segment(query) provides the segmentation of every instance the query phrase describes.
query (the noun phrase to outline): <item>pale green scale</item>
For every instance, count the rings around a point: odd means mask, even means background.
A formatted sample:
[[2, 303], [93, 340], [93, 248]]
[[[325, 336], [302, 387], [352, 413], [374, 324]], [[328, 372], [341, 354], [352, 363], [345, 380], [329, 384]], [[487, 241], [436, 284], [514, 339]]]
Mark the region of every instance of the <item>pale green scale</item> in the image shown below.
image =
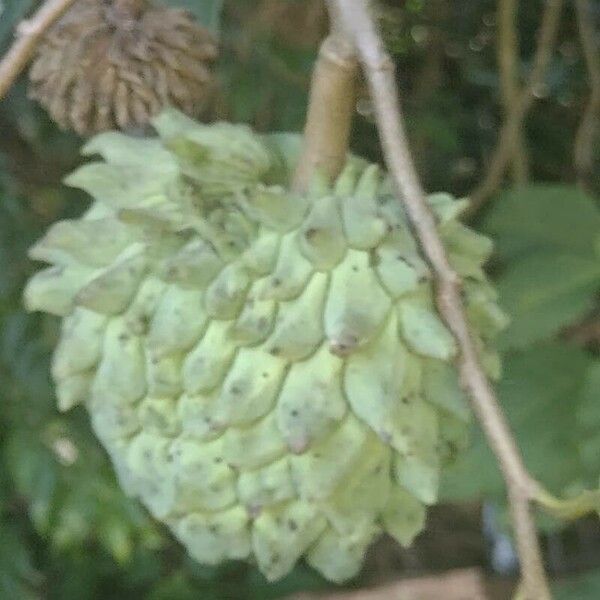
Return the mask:
[[381, 242], [387, 231], [387, 224], [379, 213], [377, 201], [377, 193], [381, 177], [380, 172], [377, 166], [371, 165], [363, 173], [355, 189], [342, 196], [341, 206], [343, 225], [348, 244], [352, 248], [365, 250], [374, 248]]
[[105, 400], [101, 398], [96, 398], [88, 395], [86, 403], [91, 415], [91, 421], [94, 432], [104, 445], [111, 447], [116, 440], [122, 441], [127, 440], [137, 433], [140, 429], [140, 423], [139, 416], [136, 405], [120, 402], [116, 400]]
[[327, 271], [335, 267], [344, 257], [346, 250], [346, 243], [340, 217], [339, 199], [334, 196], [326, 196], [314, 201], [311, 209], [298, 231], [298, 242], [302, 253], [313, 265], [316, 270]]
[[397, 484], [392, 485], [386, 506], [382, 513], [382, 523], [387, 533], [394, 537], [402, 546], [407, 547], [411, 545], [417, 534], [421, 532], [425, 524], [426, 512], [424, 505], [420, 502], [411, 494]]
[[209, 319], [203, 307], [203, 292], [199, 290], [182, 289], [177, 285], [170, 285], [160, 299], [150, 325], [146, 343], [152, 354], [157, 357], [161, 357], [188, 349], [198, 341], [206, 329]]
[[201, 513], [192, 513], [177, 521], [172, 528], [175, 535], [186, 547], [191, 556], [202, 564], [215, 564], [230, 559], [244, 559], [251, 553], [251, 540], [249, 526], [249, 517], [244, 508], [237, 506], [226, 511], [205, 514]]
[[327, 437], [318, 441], [302, 454], [290, 458], [292, 469], [292, 476], [301, 498], [307, 501], [326, 500], [334, 491], [351, 473], [356, 462], [367, 447], [372, 435], [357, 418], [349, 414], [338, 428]]
[[404, 451], [397, 453], [395, 459], [395, 476], [400, 485], [410, 492], [425, 504], [432, 504], [436, 502], [438, 495], [439, 481], [441, 464], [438, 452], [439, 432], [438, 416], [436, 410], [417, 396], [404, 400], [401, 404], [403, 414], [403, 420], [407, 425], [408, 448]]
[[261, 282], [256, 282], [250, 290], [240, 313], [240, 314], [231, 328], [231, 337], [241, 344], [253, 345], [263, 341], [268, 337], [272, 330], [274, 325], [277, 308], [277, 303], [272, 300], [260, 300], [257, 289], [259, 288]]
[[329, 352], [328, 346], [324, 345], [317, 352], [307, 360], [292, 364], [278, 398], [276, 409], [278, 427], [292, 452], [299, 453], [305, 450], [312, 443], [337, 426], [347, 412], [347, 404], [343, 395], [341, 374], [344, 364], [342, 360]]
[[485, 286], [480, 284], [476, 286], [472, 282], [466, 281], [463, 285], [467, 295], [467, 314], [470, 326], [475, 330], [486, 340], [491, 340], [507, 326], [510, 320], [506, 313], [496, 304], [497, 294], [490, 286]]
[[171, 153], [166, 150], [159, 139], [138, 138], [114, 131], [100, 133], [85, 143], [81, 154], [88, 156], [99, 154], [109, 163], [117, 164], [138, 165], [151, 169], [155, 172], [160, 171], [167, 175], [175, 173], [177, 169], [176, 162]]
[[305, 287], [308, 280], [313, 272], [313, 265], [300, 253], [296, 237], [296, 232], [291, 232], [283, 236], [281, 243], [279, 255], [274, 269], [271, 275], [260, 280], [260, 286], [258, 290], [259, 297], [263, 299], [284, 300], [289, 300], [299, 295]]
[[166, 258], [159, 266], [158, 273], [161, 278], [168, 282], [176, 283], [184, 287], [204, 289], [216, 276], [223, 269], [224, 263], [209, 243], [202, 239], [194, 238], [186, 244], [175, 254]]
[[372, 252], [372, 262], [377, 273], [386, 291], [395, 299], [417, 290], [421, 276], [413, 264], [409, 263], [404, 255], [399, 252], [393, 236], [390, 236], [379, 246]]
[[374, 198], [366, 198], [354, 195], [350, 195], [342, 200], [342, 211], [345, 235], [348, 241], [348, 245], [354, 249], [367, 250], [376, 248], [386, 234], [387, 230], [387, 225], [384, 219], [378, 213], [376, 202]]
[[307, 209], [307, 201], [306, 197], [290, 194], [289, 191], [280, 186], [267, 186], [260, 184], [239, 197], [238, 201], [243, 210], [250, 218], [263, 224], [270, 229], [283, 233], [296, 228], [302, 221]]
[[176, 491], [170, 480], [170, 465], [168, 459], [168, 450], [171, 439], [143, 432], [133, 438], [127, 449], [126, 456], [126, 462], [127, 472], [131, 477], [130, 485], [151, 513], [155, 518], [164, 518], [171, 513], [176, 502]]
[[96, 365], [100, 359], [104, 335], [108, 320], [106, 316], [81, 308], [77, 308], [68, 316], [64, 319], [61, 330], [61, 337], [52, 357], [52, 376], [56, 379], [63, 379], [67, 377], [90, 369]]
[[213, 416], [215, 421], [226, 426], [247, 425], [262, 417], [272, 410], [284, 376], [287, 364], [285, 360], [258, 349], [241, 348], [235, 358], [222, 385], [220, 394], [215, 404]]
[[243, 428], [229, 428], [225, 433], [223, 438], [224, 448], [224, 456], [227, 463], [236, 468], [247, 470], [256, 469], [268, 464], [284, 456], [289, 451], [277, 427], [277, 423], [273, 411], [265, 417], [249, 427]]
[[439, 435], [439, 439], [438, 452], [442, 466], [450, 464], [455, 460], [459, 454], [468, 449], [470, 442], [471, 429], [468, 423], [452, 414], [440, 411], [438, 415]]
[[[364, 167], [358, 165], [355, 161], [348, 161], [337, 178], [333, 183], [333, 191], [336, 196], [342, 198], [349, 196], [354, 193], [357, 182]], [[327, 187], [324, 193], [325, 195], [329, 191]]]
[[131, 404], [142, 398], [146, 393], [147, 388], [144, 351], [141, 338], [131, 334], [123, 318], [115, 318], [108, 324], [103, 346], [102, 356], [92, 388], [92, 396], [99, 401]]
[[415, 300], [408, 299], [400, 302], [397, 307], [400, 333], [410, 349], [421, 355], [446, 361], [450, 360], [457, 354], [456, 343], [451, 334], [434, 311], [422, 305]]
[[324, 314], [325, 333], [329, 341], [332, 352], [344, 355], [352, 352], [375, 336], [383, 323], [391, 306], [391, 300], [381, 287], [369, 264], [369, 256], [365, 251], [349, 250], [344, 259], [333, 272]]
[[357, 530], [367, 530], [375, 532], [374, 524], [387, 503], [391, 485], [390, 473], [391, 469], [391, 449], [376, 439], [372, 437], [357, 460], [352, 471], [344, 483], [326, 500], [319, 505], [333, 529], [343, 536], [350, 536]]
[[466, 397], [460, 386], [456, 369], [451, 365], [440, 360], [432, 359], [428, 359], [424, 361], [423, 372], [423, 396], [430, 404], [443, 410], [453, 415], [463, 421], [463, 423], [469, 423], [471, 419], [471, 411]]
[[172, 354], [165, 356], [157, 356], [150, 351], [146, 350], [146, 375], [148, 387], [147, 392], [149, 395], [159, 397], [176, 397], [182, 392], [182, 383], [181, 370], [184, 357], [183, 353]]
[[51, 226], [43, 238], [31, 247], [28, 253], [30, 259], [64, 265], [83, 264], [92, 267], [103, 267], [113, 262], [133, 241], [131, 233], [127, 226], [112, 218], [97, 218], [93, 219], [70, 220], [60, 221]]
[[148, 266], [144, 245], [137, 243], [129, 247], [110, 265], [96, 274], [77, 294], [74, 300], [75, 304], [103, 314], [116, 315], [124, 311], [130, 303], [137, 291]]
[[341, 583], [357, 575], [363, 565], [365, 553], [379, 530], [375, 525], [368, 528], [357, 529], [350, 535], [340, 535], [337, 531], [330, 527], [321, 535], [316, 543], [307, 553], [307, 562], [329, 580], [337, 583]]
[[149, 432], [164, 437], [175, 437], [180, 434], [182, 429], [181, 420], [175, 408], [175, 399], [168, 397], [147, 397], [142, 400], [137, 407], [138, 416], [140, 427]]
[[61, 317], [67, 316], [74, 308], [74, 299], [78, 292], [97, 272], [88, 267], [76, 266], [67, 267], [53, 266], [39, 271], [28, 281], [24, 293], [24, 303], [28, 311], [43, 311]]
[[280, 508], [265, 510], [255, 519], [252, 529], [252, 543], [255, 555], [260, 569], [270, 581], [278, 579], [289, 572], [300, 557], [318, 537], [326, 527], [326, 521], [310, 503], [298, 501], [286, 504]]
[[78, 373], [68, 376], [64, 378], [55, 380], [58, 408], [61, 412], [65, 412], [86, 400], [88, 396], [91, 384], [95, 375], [95, 371], [91, 370], [86, 372]]
[[155, 277], [150, 276], [143, 281], [134, 299], [123, 316], [125, 322], [130, 332], [135, 335], [141, 336], [147, 334], [153, 317], [160, 300], [167, 287], [165, 283]]
[[178, 400], [176, 409], [178, 419], [182, 424], [183, 430], [186, 436], [194, 438], [200, 441], [204, 441], [211, 440], [223, 434], [223, 430], [219, 425], [215, 423], [212, 416], [214, 412], [214, 405], [216, 401], [218, 392], [215, 392], [209, 395], [194, 395], [182, 394]]
[[381, 335], [372, 340], [361, 352], [352, 354], [347, 358], [344, 376], [344, 390], [354, 414], [370, 427], [381, 440], [398, 450], [405, 450], [408, 444], [406, 430], [408, 424], [403, 420], [401, 410], [401, 400], [404, 390], [408, 358], [408, 352], [398, 338], [396, 317], [392, 314], [388, 320]]
[[251, 280], [247, 270], [242, 264], [236, 263], [232, 263], [224, 268], [208, 287], [204, 296], [204, 306], [208, 315], [216, 319], [231, 319], [237, 316], [245, 299]]
[[296, 492], [291, 475], [289, 459], [285, 457], [261, 468], [240, 473], [237, 482], [237, 488], [239, 500], [252, 513], [258, 513], [263, 506], [277, 504], [281, 502], [295, 498]]
[[196, 440], [180, 437], [169, 446], [167, 459], [169, 463], [176, 497], [173, 512], [180, 514], [199, 511], [206, 512], [221, 511], [232, 506], [237, 502], [236, 483], [236, 476], [232, 469], [226, 464], [223, 455], [223, 442], [221, 438], [204, 444], [198, 444]]
[[469, 205], [469, 200], [465, 199], [455, 199], [451, 194], [444, 192], [436, 192], [427, 196], [427, 202], [433, 211], [439, 222], [442, 225], [448, 222], [455, 220], [466, 210]]
[[322, 319], [323, 310], [328, 288], [329, 276], [323, 273], [315, 273], [308, 283], [305, 289], [298, 298], [279, 304], [273, 332], [265, 343], [264, 347], [267, 352], [290, 361], [299, 361], [314, 353], [321, 344], [324, 338]]
[[198, 344], [188, 353], [183, 366], [183, 376], [184, 388], [188, 394], [195, 394], [210, 391], [222, 382], [233, 359], [238, 345], [231, 336], [231, 322], [212, 320], [209, 325], [204, 335]]
[[252, 243], [248, 249], [244, 251], [240, 259], [254, 275], [266, 275], [272, 271], [275, 265], [278, 255], [281, 238], [280, 234], [263, 227], [259, 231], [257, 237]]
[[490, 239], [478, 234], [456, 221], [449, 221], [440, 228], [440, 234], [446, 248], [449, 261], [452, 267], [463, 277], [470, 277], [482, 282], [486, 281], [486, 276], [482, 266], [489, 257], [492, 250], [492, 243]]
[[[146, 165], [117, 165], [95, 162], [80, 167], [63, 180], [66, 184], [86, 191], [97, 200], [116, 211], [129, 208], [138, 208], [155, 204], [155, 198], [164, 192], [167, 181], [164, 173], [159, 171], [153, 171], [151, 167]], [[175, 177], [174, 173], [169, 177]]]

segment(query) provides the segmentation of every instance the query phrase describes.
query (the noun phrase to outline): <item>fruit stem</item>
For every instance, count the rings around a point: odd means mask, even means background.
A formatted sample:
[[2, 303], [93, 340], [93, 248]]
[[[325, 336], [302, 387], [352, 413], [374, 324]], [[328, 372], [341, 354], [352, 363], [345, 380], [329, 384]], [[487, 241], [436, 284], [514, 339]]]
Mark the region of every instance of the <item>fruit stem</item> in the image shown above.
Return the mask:
[[312, 79], [309, 105], [301, 153], [292, 185], [295, 192], [302, 193], [306, 190], [314, 173], [319, 172], [331, 180], [335, 179], [342, 169], [346, 160], [357, 93], [358, 62], [355, 55], [353, 46], [340, 31], [332, 17], [332, 32], [322, 43]]

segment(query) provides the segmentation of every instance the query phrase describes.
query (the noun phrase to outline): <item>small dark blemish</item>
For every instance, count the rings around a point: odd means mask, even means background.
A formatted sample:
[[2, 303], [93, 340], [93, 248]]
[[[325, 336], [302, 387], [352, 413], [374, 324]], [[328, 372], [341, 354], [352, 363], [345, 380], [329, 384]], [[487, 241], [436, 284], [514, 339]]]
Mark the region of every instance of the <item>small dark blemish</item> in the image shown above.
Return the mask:
[[310, 228], [305, 231], [305, 238], [309, 241], [318, 233], [318, 229], [316, 228]]

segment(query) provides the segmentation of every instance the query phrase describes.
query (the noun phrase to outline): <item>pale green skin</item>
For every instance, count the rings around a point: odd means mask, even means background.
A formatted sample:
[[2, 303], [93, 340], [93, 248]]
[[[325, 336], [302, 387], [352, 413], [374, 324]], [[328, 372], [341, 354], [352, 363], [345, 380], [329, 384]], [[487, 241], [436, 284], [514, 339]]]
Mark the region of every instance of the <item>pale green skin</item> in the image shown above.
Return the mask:
[[[286, 575], [301, 556], [333, 582], [345, 580], [358, 572], [368, 545], [384, 530], [407, 546], [424, 525], [425, 506], [436, 502], [440, 469], [465, 443], [470, 415], [452, 365], [457, 348], [434, 308], [431, 279], [396, 199], [378, 168], [353, 158], [333, 188], [316, 178], [308, 195], [299, 198], [284, 189], [298, 141], [286, 136], [259, 137], [243, 126], [198, 124], [171, 110], [156, 119], [157, 139], [133, 139], [117, 133], [100, 134], [84, 148], [86, 154], [101, 154], [105, 162], [87, 163], [66, 180], [90, 193], [97, 201], [82, 219], [57, 223], [31, 251], [31, 257], [56, 265], [35, 275], [25, 291], [26, 306], [64, 317], [62, 335], [52, 363], [60, 409], [86, 403], [96, 433], [110, 455], [124, 490], [140, 499], [156, 518], [166, 523], [197, 561], [213, 564], [226, 559], [253, 559], [271, 581]], [[506, 322], [481, 267], [490, 252], [490, 242], [455, 221], [465, 203], [440, 193], [429, 198], [454, 267], [465, 277], [469, 317], [490, 371], [498, 371], [497, 357], [483, 346]]]

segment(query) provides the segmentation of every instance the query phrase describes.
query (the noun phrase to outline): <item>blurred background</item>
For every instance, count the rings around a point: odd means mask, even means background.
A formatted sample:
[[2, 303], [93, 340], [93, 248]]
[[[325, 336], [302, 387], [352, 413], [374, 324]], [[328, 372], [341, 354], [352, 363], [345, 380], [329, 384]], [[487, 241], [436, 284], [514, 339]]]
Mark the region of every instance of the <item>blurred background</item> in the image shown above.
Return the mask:
[[[468, 215], [473, 227], [494, 237], [496, 250], [490, 269], [512, 323], [500, 340], [505, 372], [497, 388], [533, 474], [555, 493], [567, 496], [597, 485], [600, 472], [600, 217], [598, 195], [600, 188], [599, 74], [600, 1], [578, 0], [563, 3], [556, 39], [542, 49], [548, 59], [541, 77], [531, 79], [539, 55], [540, 25], [550, 4], [544, 1], [390, 0], [381, 4], [379, 14], [387, 45], [396, 62], [412, 147], [426, 189], [474, 196], [479, 206]], [[237, 562], [210, 569], [193, 563], [161, 527], [151, 521], [140, 506], [122, 493], [81, 407], [66, 415], [58, 414], [49, 377], [49, 357], [57, 336], [57, 320], [25, 313], [20, 303], [23, 283], [35, 267], [26, 256], [27, 247], [55, 220], [82, 213], [88, 200], [60, 182], [79, 162], [80, 137], [60, 130], [39, 106], [27, 99], [25, 76], [0, 103], [0, 600], [68, 600], [140, 598], [151, 600], [219, 600], [284, 598], [301, 593], [331, 593], [332, 587], [303, 565], [280, 583], [270, 584], [251, 566]], [[205, 118], [245, 122], [261, 131], [302, 130], [311, 71], [327, 22], [323, 0], [170, 0], [165, 3], [190, 9], [220, 39], [221, 55], [216, 67], [219, 91]], [[385, 538], [373, 548], [360, 577], [346, 586], [347, 590], [382, 586], [400, 579], [424, 576], [432, 580], [448, 570], [471, 568], [485, 584], [489, 598], [508, 598], [517, 564], [507, 531], [502, 479], [479, 431], [474, 425], [472, 450], [448, 473], [444, 488], [444, 503], [430, 512], [428, 527], [411, 549], [402, 549]], [[567, 525], [540, 518], [546, 560], [560, 600], [600, 599], [600, 528], [597, 517]], [[360, 92], [351, 150], [373, 161], [382, 162], [368, 95]], [[499, 133], [525, 93], [530, 107], [499, 177], [492, 177]], [[0, 0], [0, 52], [9, 46], [14, 26], [39, 4], [33, 0]], [[392, 598], [387, 587], [380, 598]]]

